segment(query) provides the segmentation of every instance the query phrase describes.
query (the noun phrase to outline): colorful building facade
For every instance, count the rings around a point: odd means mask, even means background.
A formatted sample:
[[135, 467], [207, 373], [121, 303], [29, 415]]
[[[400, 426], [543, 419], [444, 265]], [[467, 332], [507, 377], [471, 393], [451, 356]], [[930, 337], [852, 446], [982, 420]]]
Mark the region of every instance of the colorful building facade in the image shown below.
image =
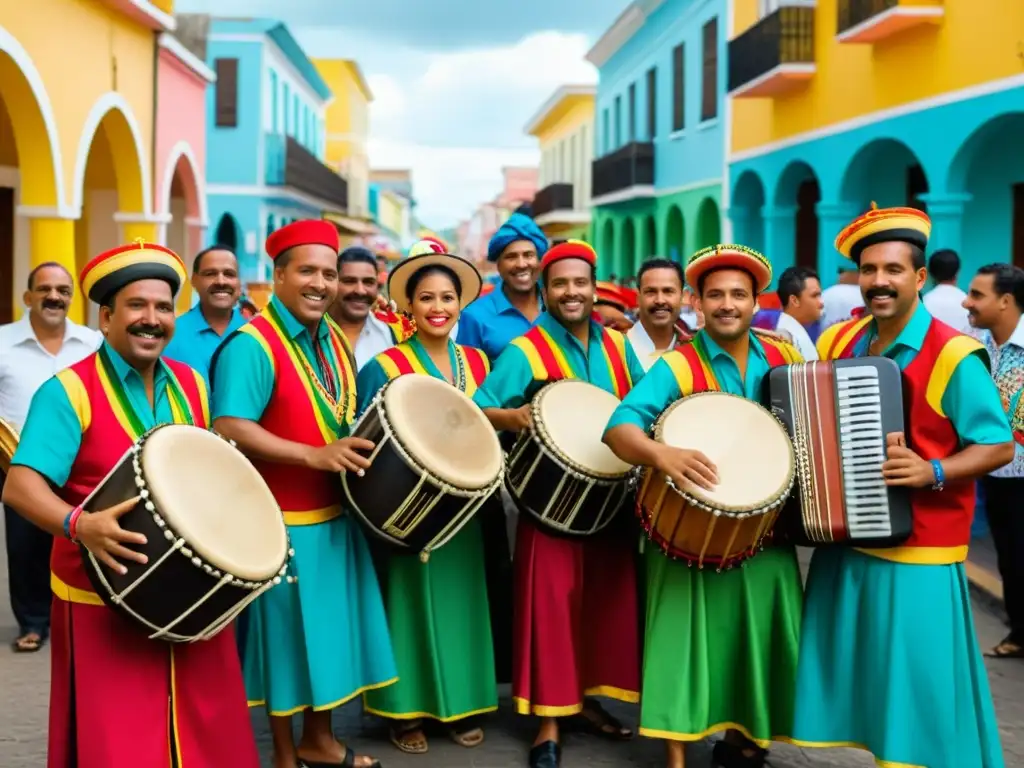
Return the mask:
[[538, 184], [541, 188], [533, 199], [532, 207], [535, 220], [550, 239], [588, 239], [590, 226], [591, 169], [593, 159], [595, 86], [567, 85], [559, 88], [545, 103], [524, 128], [525, 133], [538, 139], [541, 156]]
[[326, 111], [326, 163], [347, 179], [348, 185], [348, 213], [355, 218], [369, 218], [368, 192], [370, 173], [367, 146], [369, 138], [369, 109], [373, 96], [357, 62], [349, 59], [315, 59], [314, 64], [334, 96]]
[[600, 71], [596, 103], [596, 141], [592, 177], [592, 234], [599, 256], [599, 273], [602, 278], [633, 275], [644, 259], [657, 255], [684, 262], [695, 250], [722, 240], [721, 188], [725, 172], [725, 95], [724, 66], [726, 51], [728, 3], [724, 0], [634, 0], [586, 56]]
[[765, 4], [752, 0], [735, 0], [729, 48], [729, 85], [731, 105], [729, 214], [736, 239], [769, 253], [777, 272], [794, 263], [818, 268], [825, 285], [834, 282], [840, 258], [832, 242], [842, 227], [874, 201], [880, 206], [907, 205], [926, 210], [934, 223], [929, 249], [953, 248], [964, 262], [960, 280], [964, 288], [979, 265], [1008, 259], [1024, 265], [1024, 149], [1024, 5], [1016, 0], [891, 0], [881, 3], [860, 3], [849, 0]]
[[468, 220], [458, 225], [457, 230], [459, 237], [456, 247], [458, 254], [476, 263], [484, 270], [489, 270], [493, 267], [487, 262], [487, 249], [491, 237], [517, 207], [525, 203], [531, 203], [537, 194], [539, 178], [539, 168], [509, 166], [502, 168], [503, 187], [501, 191], [491, 200], [480, 204]]

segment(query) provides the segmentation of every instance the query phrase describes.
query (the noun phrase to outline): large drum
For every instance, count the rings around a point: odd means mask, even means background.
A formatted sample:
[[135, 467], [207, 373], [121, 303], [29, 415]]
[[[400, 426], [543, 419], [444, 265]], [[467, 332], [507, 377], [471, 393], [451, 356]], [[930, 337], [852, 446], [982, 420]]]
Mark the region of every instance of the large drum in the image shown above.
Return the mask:
[[86, 570], [98, 594], [106, 603], [142, 627], [152, 638], [173, 642], [190, 642], [212, 638], [229, 624], [255, 598], [285, 577], [290, 550], [283, 516], [267, 484], [246, 457], [229, 442], [211, 431], [184, 425], [161, 425], [140, 438], [83, 504], [86, 512], [103, 510], [141, 494], [141, 501], [119, 520], [124, 529], [146, 535], [147, 545], [137, 548], [149, 557], [146, 565], [125, 561], [127, 574], [115, 573], [82, 547]]
[[0, 488], [2, 488], [7, 474], [10, 469], [11, 461], [16, 450], [19, 439], [19, 433], [12, 425], [0, 418]]
[[425, 563], [431, 551], [442, 547], [470, 520], [492, 493], [500, 487], [503, 470], [503, 454], [495, 431], [481, 409], [463, 392], [442, 380], [422, 375], [405, 375], [392, 380], [382, 387], [353, 429], [352, 434], [375, 442], [370, 466], [362, 476], [351, 472], [342, 473], [342, 484], [348, 503], [373, 534], [402, 549], [418, 552]]
[[637, 498], [637, 512], [650, 538], [674, 559], [684, 559], [690, 564], [715, 566], [716, 570], [728, 569], [757, 553], [771, 530], [793, 487], [795, 478], [795, 460], [793, 446], [782, 424], [769, 411], [756, 402], [725, 393], [715, 392], [687, 396], [667, 408], [653, 426], [654, 439], [673, 447], [700, 451], [716, 465], [719, 484], [711, 491], [693, 485], [681, 490], [666, 475], [652, 468], [645, 471]]
[[630, 465], [623, 462], [602, 442], [603, 432], [619, 401], [615, 396], [587, 382], [568, 379], [547, 384], [537, 392], [530, 405], [534, 429], [522, 433], [508, 457], [506, 487], [518, 506], [530, 514], [545, 527], [559, 533], [574, 536], [592, 535], [605, 528], [618, 513], [630, 492]]

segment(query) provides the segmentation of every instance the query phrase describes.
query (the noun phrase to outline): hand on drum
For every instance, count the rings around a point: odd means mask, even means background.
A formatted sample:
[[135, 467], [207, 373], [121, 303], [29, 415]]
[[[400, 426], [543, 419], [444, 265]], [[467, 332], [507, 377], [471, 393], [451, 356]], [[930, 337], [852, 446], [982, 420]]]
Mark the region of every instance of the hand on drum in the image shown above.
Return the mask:
[[887, 459], [882, 465], [882, 474], [887, 485], [923, 488], [932, 486], [936, 481], [935, 472], [930, 462], [922, 458], [906, 446], [904, 432], [893, 432], [886, 436], [886, 453]]
[[511, 411], [510, 415], [512, 419], [512, 423], [516, 431], [523, 431], [532, 429], [533, 428], [531, 407], [529, 403]]
[[657, 455], [657, 460], [655, 468], [667, 475], [680, 490], [685, 490], [690, 487], [697, 486], [711, 491], [718, 482], [717, 469], [712, 461], [702, 453], [698, 451], [661, 445]]
[[306, 463], [310, 468], [330, 472], [341, 472], [350, 471], [362, 476], [365, 469], [369, 468], [371, 462], [361, 452], [368, 453], [374, 451], [375, 445], [372, 441], [363, 438], [353, 437], [347, 437], [338, 440], [326, 446], [315, 448], [311, 448], [307, 456]]
[[120, 574], [126, 573], [127, 568], [114, 557], [146, 565], [148, 561], [147, 556], [126, 546], [130, 544], [145, 545], [147, 540], [143, 534], [127, 531], [120, 526], [119, 519], [136, 506], [141, 497], [137, 496], [101, 511], [82, 513], [77, 522], [75, 533], [79, 542], [89, 550], [99, 561]]

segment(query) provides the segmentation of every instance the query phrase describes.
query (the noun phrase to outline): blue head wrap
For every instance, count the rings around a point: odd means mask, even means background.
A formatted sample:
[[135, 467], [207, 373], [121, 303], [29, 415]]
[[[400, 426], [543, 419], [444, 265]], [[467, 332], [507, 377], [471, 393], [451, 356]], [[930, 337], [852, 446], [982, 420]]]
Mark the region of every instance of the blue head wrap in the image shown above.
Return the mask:
[[548, 241], [542, 230], [536, 224], [532, 218], [520, 213], [513, 213], [490, 239], [488, 249], [488, 260], [495, 263], [505, 248], [513, 242], [523, 240], [530, 241], [536, 246], [538, 258], [543, 256], [548, 248]]

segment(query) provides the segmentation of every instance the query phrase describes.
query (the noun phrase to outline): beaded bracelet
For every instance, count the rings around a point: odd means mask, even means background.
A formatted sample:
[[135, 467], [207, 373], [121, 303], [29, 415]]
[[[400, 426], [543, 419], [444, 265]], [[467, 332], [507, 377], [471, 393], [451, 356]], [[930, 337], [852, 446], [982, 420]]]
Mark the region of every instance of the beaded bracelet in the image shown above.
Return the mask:
[[944, 489], [945, 477], [944, 470], [940, 461], [936, 459], [930, 461], [932, 467], [935, 481], [932, 486], [932, 490], [941, 491]]
[[77, 523], [83, 511], [81, 506], [76, 506], [66, 516], [64, 522], [64, 533], [66, 538], [74, 543], [78, 543], [77, 534]]

